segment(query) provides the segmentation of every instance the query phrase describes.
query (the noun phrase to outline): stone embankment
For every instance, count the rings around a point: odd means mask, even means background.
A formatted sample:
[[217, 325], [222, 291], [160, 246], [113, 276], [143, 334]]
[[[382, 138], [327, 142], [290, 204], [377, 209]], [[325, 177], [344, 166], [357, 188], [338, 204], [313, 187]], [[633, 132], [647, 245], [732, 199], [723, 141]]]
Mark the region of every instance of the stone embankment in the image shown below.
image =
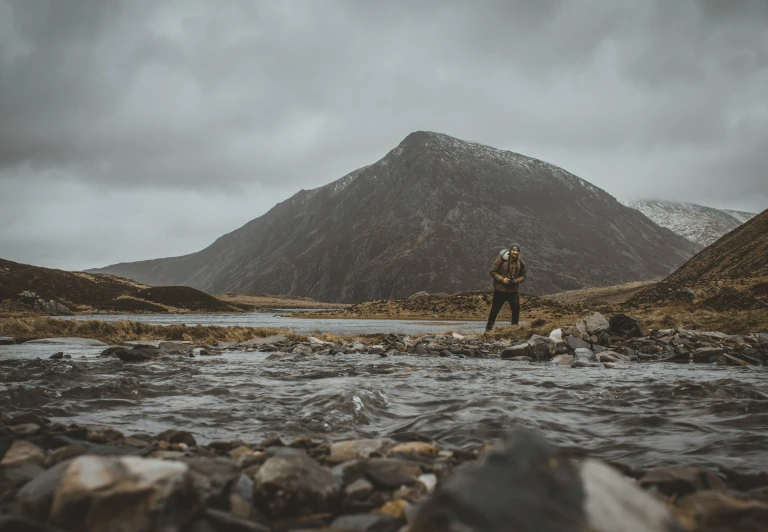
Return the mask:
[[441, 448], [423, 440], [399, 441], [384, 438], [337, 441], [307, 437], [285, 443], [275, 436], [263, 441], [216, 441], [201, 446], [190, 432], [171, 429], [156, 435], [122, 433], [118, 430], [59, 424], [30, 413], [0, 420], [0, 530], [53, 531], [283, 531], [444, 532], [450, 530], [591, 531], [758, 531], [768, 522], [768, 473], [748, 473], [694, 466], [637, 469], [617, 464], [610, 465], [559, 449], [525, 428], [514, 431], [505, 445], [494, 445], [468, 450]]

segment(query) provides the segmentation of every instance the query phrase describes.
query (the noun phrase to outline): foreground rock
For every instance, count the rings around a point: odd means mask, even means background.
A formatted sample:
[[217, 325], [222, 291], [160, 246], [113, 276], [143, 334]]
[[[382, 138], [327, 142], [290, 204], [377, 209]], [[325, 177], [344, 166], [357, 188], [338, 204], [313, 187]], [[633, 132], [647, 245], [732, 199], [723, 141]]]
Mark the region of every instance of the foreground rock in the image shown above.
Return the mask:
[[689, 466], [618, 470], [594, 459], [577, 460], [529, 430], [515, 430], [502, 450], [489, 453], [443, 448], [424, 441], [394, 441], [384, 438], [340, 442], [303, 438], [288, 443], [274, 437], [261, 442], [217, 441], [201, 446], [190, 432], [170, 429], [155, 436], [125, 435], [109, 428], [96, 431], [73, 425], [65, 426], [29, 413], [0, 421], [0, 530], [61, 531], [257, 531], [382, 531], [386, 532], [489, 531], [679, 531], [764, 531], [768, 472], [751, 474]]

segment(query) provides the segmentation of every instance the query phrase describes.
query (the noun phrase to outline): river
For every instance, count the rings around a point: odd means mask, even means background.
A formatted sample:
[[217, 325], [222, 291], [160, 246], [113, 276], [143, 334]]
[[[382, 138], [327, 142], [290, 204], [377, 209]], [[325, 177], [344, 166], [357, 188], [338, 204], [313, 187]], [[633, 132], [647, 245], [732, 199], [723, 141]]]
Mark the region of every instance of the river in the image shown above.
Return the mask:
[[[365, 355], [309, 356], [297, 361], [267, 359], [269, 353], [231, 352], [219, 357], [168, 357], [152, 363], [124, 364], [116, 359], [96, 357], [104, 347], [75, 344], [24, 344], [0, 347], [0, 412], [36, 412], [57, 421], [110, 426], [129, 434], [138, 432], [157, 433], [169, 428], [189, 429], [200, 442], [221, 439], [241, 439], [252, 443], [274, 434], [289, 440], [303, 435], [338, 438], [388, 436], [400, 439], [429, 438], [447, 447], [470, 448], [502, 438], [506, 430], [520, 423], [541, 430], [550, 440], [565, 446], [584, 449], [596, 457], [641, 466], [697, 463], [726, 466], [739, 470], [768, 470], [768, 372], [765, 367], [735, 368], [701, 364], [636, 363], [622, 369], [556, 367], [548, 364], [513, 362], [497, 359], [466, 359]], [[318, 330], [333, 332], [362, 331], [363, 324], [345, 320], [318, 320], [297, 329], [303, 332]], [[395, 331], [427, 332], [436, 325], [396, 324]], [[73, 355], [72, 360], [46, 360], [57, 350]], [[384, 326], [381, 320], [365, 320], [365, 324]], [[183, 317], [190, 324], [201, 317]], [[462, 328], [440, 325], [441, 330]]]

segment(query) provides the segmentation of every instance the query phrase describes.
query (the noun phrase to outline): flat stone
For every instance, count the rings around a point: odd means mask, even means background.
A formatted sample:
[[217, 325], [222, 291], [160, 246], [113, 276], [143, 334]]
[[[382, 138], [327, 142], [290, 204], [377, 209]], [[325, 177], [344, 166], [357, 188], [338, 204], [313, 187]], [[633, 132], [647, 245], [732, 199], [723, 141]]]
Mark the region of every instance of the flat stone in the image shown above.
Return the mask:
[[186, 354], [190, 352], [194, 347], [191, 342], [179, 341], [163, 341], [158, 343], [157, 347], [161, 350], [169, 354]]
[[257, 338], [238, 343], [238, 347], [247, 348], [260, 347], [265, 345], [269, 345], [287, 342], [288, 338], [284, 336], [280, 335], [272, 335], [267, 337]]
[[12, 345], [16, 343], [15, 339], [13, 337], [5, 336], [0, 336], [0, 345]]
[[717, 365], [723, 365], [741, 367], [749, 367], [750, 363], [728, 354], [722, 353], [717, 358]]
[[531, 357], [530, 346], [527, 342], [505, 348], [500, 354], [500, 358], [505, 359], [510, 359], [521, 356]]
[[590, 344], [580, 338], [571, 335], [565, 336], [565, 341], [569, 348], [573, 350], [580, 349], [590, 349]]
[[0, 461], [0, 467], [15, 467], [23, 465], [32, 465], [43, 466], [45, 461], [45, 451], [36, 445], [23, 440], [15, 440]]
[[373, 455], [377, 454], [381, 455], [388, 447], [392, 445], [392, 440], [380, 438], [368, 439], [342, 441], [332, 443], [330, 449], [330, 453], [326, 460], [332, 464], [340, 463], [352, 460], [369, 458]]
[[149, 361], [157, 358], [167, 353], [157, 348], [149, 347], [135, 347], [131, 349], [124, 348], [117, 350], [112, 353], [112, 356], [115, 356], [125, 363], [137, 363]]

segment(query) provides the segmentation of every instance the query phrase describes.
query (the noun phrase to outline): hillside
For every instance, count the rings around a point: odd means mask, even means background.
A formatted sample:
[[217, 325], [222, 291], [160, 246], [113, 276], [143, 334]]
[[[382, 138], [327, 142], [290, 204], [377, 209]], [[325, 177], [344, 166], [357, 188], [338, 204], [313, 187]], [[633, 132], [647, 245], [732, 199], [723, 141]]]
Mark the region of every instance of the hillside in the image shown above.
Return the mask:
[[[181, 286], [149, 287], [111, 274], [93, 274], [81, 272], [71, 272], [28, 265], [0, 259], [0, 301], [7, 310], [35, 310], [53, 313], [68, 313], [54, 305], [49, 308], [41, 308], [39, 301], [60, 303], [72, 312], [100, 311], [129, 312], [238, 312], [242, 309], [193, 288]], [[25, 292], [31, 292], [40, 297], [21, 296]]]
[[662, 282], [652, 286], [633, 297], [630, 302], [640, 305], [655, 302], [666, 303], [672, 301], [703, 304], [719, 310], [737, 309], [768, 309], [768, 209], [718, 240], [697, 254]]
[[501, 248], [513, 242], [520, 242], [530, 275], [523, 289], [530, 294], [544, 294], [579, 288], [665, 277], [701, 248], [651, 221], [639, 211], [626, 207], [604, 191], [554, 165], [518, 154], [430, 132], [413, 132], [382, 159], [325, 186], [299, 193], [199, 252], [180, 257], [119, 264], [92, 271], [117, 274], [151, 285], [188, 285], [210, 293], [234, 292], [253, 295], [272, 293], [311, 297], [320, 301], [346, 302], [405, 297], [420, 291], [453, 293], [489, 289], [489, 268]]

